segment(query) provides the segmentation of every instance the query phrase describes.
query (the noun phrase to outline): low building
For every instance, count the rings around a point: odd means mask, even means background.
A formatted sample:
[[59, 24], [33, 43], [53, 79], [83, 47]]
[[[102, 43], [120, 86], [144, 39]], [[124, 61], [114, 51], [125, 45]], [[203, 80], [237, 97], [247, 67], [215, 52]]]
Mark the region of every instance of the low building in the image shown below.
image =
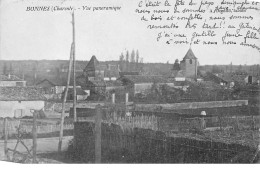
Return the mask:
[[43, 95], [42, 89], [34, 87], [0, 87], [0, 117], [15, 117], [17, 118], [25, 116], [32, 116], [32, 111], [35, 110], [44, 110], [44, 104], [46, 99]]
[[[89, 95], [88, 91], [87, 90], [85, 91], [82, 89], [78, 87], [76, 89], [76, 100], [78, 101], [82, 101], [86, 100]], [[68, 90], [67, 99], [68, 100], [73, 100], [73, 88], [69, 88]], [[64, 96], [64, 91], [63, 94]]]
[[117, 80], [113, 81], [105, 81], [105, 83], [106, 89], [104, 90], [109, 91], [121, 89], [124, 89], [124, 87], [121, 81]]
[[3, 87], [18, 86], [22, 86], [22, 87], [26, 86], [26, 81], [14, 75], [10, 75], [10, 73], [8, 76], [2, 75], [0, 75], [0, 86]]
[[[45, 94], [61, 94], [63, 93], [65, 89], [67, 84], [67, 80], [66, 79], [62, 80], [56, 79], [44, 79], [42, 80], [36, 84], [37, 87], [41, 87], [43, 89]], [[71, 79], [69, 88], [70, 88], [74, 87], [72, 85], [72, 81]], [[77, 86], [77, 88], [80, 88], [80, 86]]]
[[41, 81], [36, 84], [36, 86], [41, 87], [44, 91], [45, 94], [55, 94], [55, 87], [56, 85], [54, 83], [47, 79], [45, 79]]

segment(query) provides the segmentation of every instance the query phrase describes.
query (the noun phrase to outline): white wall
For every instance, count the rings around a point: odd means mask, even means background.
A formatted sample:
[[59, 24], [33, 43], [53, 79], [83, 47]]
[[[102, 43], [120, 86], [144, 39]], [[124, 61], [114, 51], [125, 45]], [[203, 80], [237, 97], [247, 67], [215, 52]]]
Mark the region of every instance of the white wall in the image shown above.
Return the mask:
[[143, 83], [137, 84], [137, 82], [134, 86], [134, 93], [136, 94], [137, 93], [141, 93], [149, 89], [151, 89], [152, 85], [154, 84], [152, 83]]
[[0, 81], [0, 86], [4, 87], [17, 86], [19, 86], [15, 83], [21, 83], [22, 85], [20, 86], [26, 86], [26, 82], [24, 81]]
[[0, 101], [0, 117], [14, 117], [15, 112], [18, 113], [18, 112], [22, 113], [22, 116], [32, 116], [32, 112], [31, 114], [30, 109], [32, 109], [39, 110], [44, 108], [44, 101], [21, 101], [20, 103], [17, 101]]

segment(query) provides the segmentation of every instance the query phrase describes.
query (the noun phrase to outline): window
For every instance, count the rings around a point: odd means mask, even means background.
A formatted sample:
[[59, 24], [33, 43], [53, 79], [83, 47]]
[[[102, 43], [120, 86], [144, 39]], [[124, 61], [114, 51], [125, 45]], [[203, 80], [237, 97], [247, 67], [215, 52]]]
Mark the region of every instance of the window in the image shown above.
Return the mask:
[[192, 64], [192, 59], [190, 59], [190, 64]]
[[24, 86], [23, 83], [24, 82], [16, 82], [16, 86]]

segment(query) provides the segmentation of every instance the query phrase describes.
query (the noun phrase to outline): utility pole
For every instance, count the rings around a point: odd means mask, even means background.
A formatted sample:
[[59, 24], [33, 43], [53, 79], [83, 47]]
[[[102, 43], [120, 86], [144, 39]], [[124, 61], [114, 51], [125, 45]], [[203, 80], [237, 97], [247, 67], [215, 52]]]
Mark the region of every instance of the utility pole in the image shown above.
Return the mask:
[[73, 42], [74, 46], [73, 55], [73, 108], [74, 122], [78, 121], [77, 120], [76, 107], [76, 99], [77, 101], [76, 96], [76, 68], [75, 53], [75, 26], [74, 11], [73, 11], [72, 15], [72, 19], [73, 35]]
[[65, 105], [68, 91], [68, 87], [70, 82], [70, 77], [72, 64], [73, 54], [74, 49], [74, 45], [72, 42], [71, 47], [70, 56], [69, 67], [69, 68], [67, 76], [67, 83], [64, 96], [63, 95], [62, 110], [61, 119], [60, 128], [60, 132], [59, 141], [58, 148], [58, 152], [61, 153], [62, 142], [63, 134], [64, 119], [65, 109]]
[[95, 163], [101, 163], [101, 134], [102, 130], [101, 132], [102, 118], [102, 112], [101, 105], [97, 105], [95, 111], [96, 109], [95, 124]]
[[32, 130], [33, 140], [33, 163], [37, 163], [36, 157], [37, 149], [37, 121], [36, 119], [38, 111], [34, 111], [33, 114], [33, 126]]

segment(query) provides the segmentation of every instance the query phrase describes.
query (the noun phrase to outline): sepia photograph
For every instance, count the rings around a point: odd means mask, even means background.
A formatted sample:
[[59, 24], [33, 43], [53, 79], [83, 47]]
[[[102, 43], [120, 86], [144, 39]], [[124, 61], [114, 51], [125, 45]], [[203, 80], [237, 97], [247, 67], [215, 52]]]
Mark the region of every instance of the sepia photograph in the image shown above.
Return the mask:
[[48, 0], [0, 0], [0, 162], [15, 164], [85, 164], [172, 164], [260, 164], [260, 0], [254, 0]]

